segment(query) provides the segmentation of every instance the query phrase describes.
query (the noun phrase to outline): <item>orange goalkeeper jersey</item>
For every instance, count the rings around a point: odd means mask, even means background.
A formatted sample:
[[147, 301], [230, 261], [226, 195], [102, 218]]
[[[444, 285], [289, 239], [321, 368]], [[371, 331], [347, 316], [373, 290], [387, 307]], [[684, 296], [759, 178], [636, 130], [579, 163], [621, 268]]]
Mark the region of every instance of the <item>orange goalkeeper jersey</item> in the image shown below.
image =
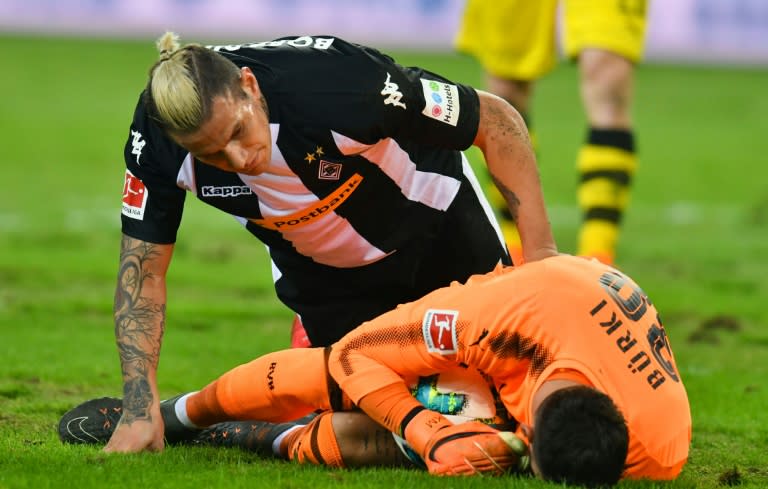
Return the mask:
[[532, 425], [531, 400], [542, 382], [564, 370], [575, 371], [612, 398], [627, 420], [630, 438], [625, 475], [633, 478], [674, 479], [687, 459], [691, 433], [691, 420], [688, 399], [658, 313], [646, 294], [627, 276], [594, 260], [562, 255], [512, 268], [500, 268], [489, 274], [474, 276], [465, 284], [455, 283], [361, 325], [334, 345], [328, 369], [343, 390], [355, 403], [371, 392], [403, 382], [403, 378], [434, 374], [457, 364], [475, 367], [492, 378], [507, 409], [519, 422]]

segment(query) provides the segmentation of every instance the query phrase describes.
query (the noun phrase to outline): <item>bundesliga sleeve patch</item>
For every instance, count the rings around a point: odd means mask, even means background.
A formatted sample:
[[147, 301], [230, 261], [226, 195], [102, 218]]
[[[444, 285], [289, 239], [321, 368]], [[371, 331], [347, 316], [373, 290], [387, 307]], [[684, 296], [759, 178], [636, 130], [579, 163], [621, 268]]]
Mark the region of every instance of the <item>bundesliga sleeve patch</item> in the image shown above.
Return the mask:
[[136, 177], [128, 170], [126, 170], [125, 177], [122, 201], [122, 214], [128, 217], [139, 220], [143, 220], [145, 208], [148, 198], [148, 191], [142, 181]]
[[455, 127], [458, 122], [460, 109], [459, 102], [459, 93], [456, 85], [449, 84], [432, 80], [423, 79], [420, 79], [426, 104], [422, 112], [426, 116], [440, 121]]
[[424, 339], [429, 352], [445, 355], [455, 354], [457, 352], [456, 323], [458, 316], [458, 311], [448, 310], [437, 310], [431, 309], [426, 311], [423, 319], [422, 330]]

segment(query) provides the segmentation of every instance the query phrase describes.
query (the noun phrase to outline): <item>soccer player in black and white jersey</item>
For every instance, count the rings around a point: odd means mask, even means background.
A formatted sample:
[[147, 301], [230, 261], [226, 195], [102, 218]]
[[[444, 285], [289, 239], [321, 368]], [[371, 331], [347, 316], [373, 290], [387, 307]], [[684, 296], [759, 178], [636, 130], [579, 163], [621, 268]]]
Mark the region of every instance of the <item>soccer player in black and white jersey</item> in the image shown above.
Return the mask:
[[105, 450], [118, 453], [164, 448], [156, 374], [166, 316], [166, 273], [170, 262], [187, 192], [232, 216], [269, 248], [277, 295], [300, 319], [312, 346], [329, 345], [362, 322], [435, 289], [511, 262], [496, 222], [462, 151], [474, 144], [482, 150], [489, 169], [519, 226], [526, 262], [557, 254], [545, 208], [537, 167], [525, 124], [512, 106], [496, 96], [445, 79], [422, 69], [402, 66], [379, 51], [331, 37], [290, 37], [269, 42], [224, 46], [179, 45], [176, 35], [168, 32], [157, 41], [160, 52], [135, 111], [125, 149], [126, 170], [123, 197], [120, 265], [114, 306], [116, 339], [120, 356], [124, 386], [123, 417]]

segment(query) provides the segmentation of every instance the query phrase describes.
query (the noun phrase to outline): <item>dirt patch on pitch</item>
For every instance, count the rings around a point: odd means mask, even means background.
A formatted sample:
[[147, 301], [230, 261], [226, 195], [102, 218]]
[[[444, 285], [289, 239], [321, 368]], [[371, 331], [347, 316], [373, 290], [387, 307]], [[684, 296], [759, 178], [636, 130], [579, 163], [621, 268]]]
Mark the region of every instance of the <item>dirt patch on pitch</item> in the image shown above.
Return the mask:
[[720, 339], [719, 334], [724, 333], [735, 333], [742, 330], [741, 320], [735, 316], [725, 315], [718, 315], [703, 320], [697, 328], [688, 336], [688, 343], [699, 343], [720, 344]]

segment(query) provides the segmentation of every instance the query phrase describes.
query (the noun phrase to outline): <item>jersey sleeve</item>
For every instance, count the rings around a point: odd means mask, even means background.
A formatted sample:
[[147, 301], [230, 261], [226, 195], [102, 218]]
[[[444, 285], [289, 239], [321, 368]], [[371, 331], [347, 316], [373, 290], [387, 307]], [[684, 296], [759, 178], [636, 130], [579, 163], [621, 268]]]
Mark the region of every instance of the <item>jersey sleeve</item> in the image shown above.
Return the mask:
[[[472, 301], [463, 296], [471, 292], [464, 285], [455, 283], [449, 287], [439, 289], [415, 301], [404, 304], [365, 323], [346, 335], [333, 346], [333, 351], [329, 361], [329, 371], [341, 388], [355, 403], [369, 393], [397, 383], [405, 383], [405, 379], [413, 379], [442, 372], [455, 367], [464, 361], [464, 341], [461, 335], [471, 334], [471, 325], [477, 322], [477, 312], [470, 305]], [[477, 301], [480, 296], [472, 296]]]
[[158, 244], [169, 244], [176, 242], [176, 234], [181, 220], [186, 192], [177, 185], [177, 177], [187, 152], [170, 140], [158, 126], [149, 119], [140, 100], [135, 112], [124, 149], [124, 158], [126, 167], [123, 191], [121, 217], [123, 233], [134, 238]]
[[334, 38], [332, 47], [321, 53], [309, 47], [305, 58], [301, 58], [300, 68], [286, 68], [278, 70], [277, 89], [282, 93], [280, 110], [285, 118], [299, 118], [311, 125], [327, 127], [347, 137], [369, 144], [389, 137], [444, 149], [463, 150], [472, 145], [478, 129], [479, 117], [479, 99], [473, 87], [452, 82], [436, 74], [417, 67], [406, 67], [397, 63], [390, 57], [372, 48], [356, 45]]
[[476, 136], [479, 124], [479, 99], [475, 89], [466, 85], [454, 83], [436, 74], [417, 67], [399, 67], [398, 75], [390, 78], [401, 79], [409, 94], [408, 99], [412, 104], [405, 118], [392, 117], [392, 110], [387, 107], [382, 117], [391, 131], [391, 135], [421, 143], [446, 149], [463, 150], [471, 146]]
[[499, 314], [500, 304], [510, 307], [530, 301], [530, 296], [516, 293], [520, 287], [519, 280], [500, 278], [516, 273], [516, 269], [498, 267], [491, 273], [471, 276], [464, 284], [455, 281], [449, 286], [438, 289], [413, 302], [402, 304], [353, 330], [333, 345], [333, 352], [329, 361], [329, 371], [341, 388], [355, 402], [371, 392], [408, 379], [436, 374], [461, 366], [470, 366], [487, 373], [493, 372], [493, 353], [486, 358], [484, 352], [492, 350], [477, 346], [496, 332], [513, 328], [519, 315], [506, 309]]

